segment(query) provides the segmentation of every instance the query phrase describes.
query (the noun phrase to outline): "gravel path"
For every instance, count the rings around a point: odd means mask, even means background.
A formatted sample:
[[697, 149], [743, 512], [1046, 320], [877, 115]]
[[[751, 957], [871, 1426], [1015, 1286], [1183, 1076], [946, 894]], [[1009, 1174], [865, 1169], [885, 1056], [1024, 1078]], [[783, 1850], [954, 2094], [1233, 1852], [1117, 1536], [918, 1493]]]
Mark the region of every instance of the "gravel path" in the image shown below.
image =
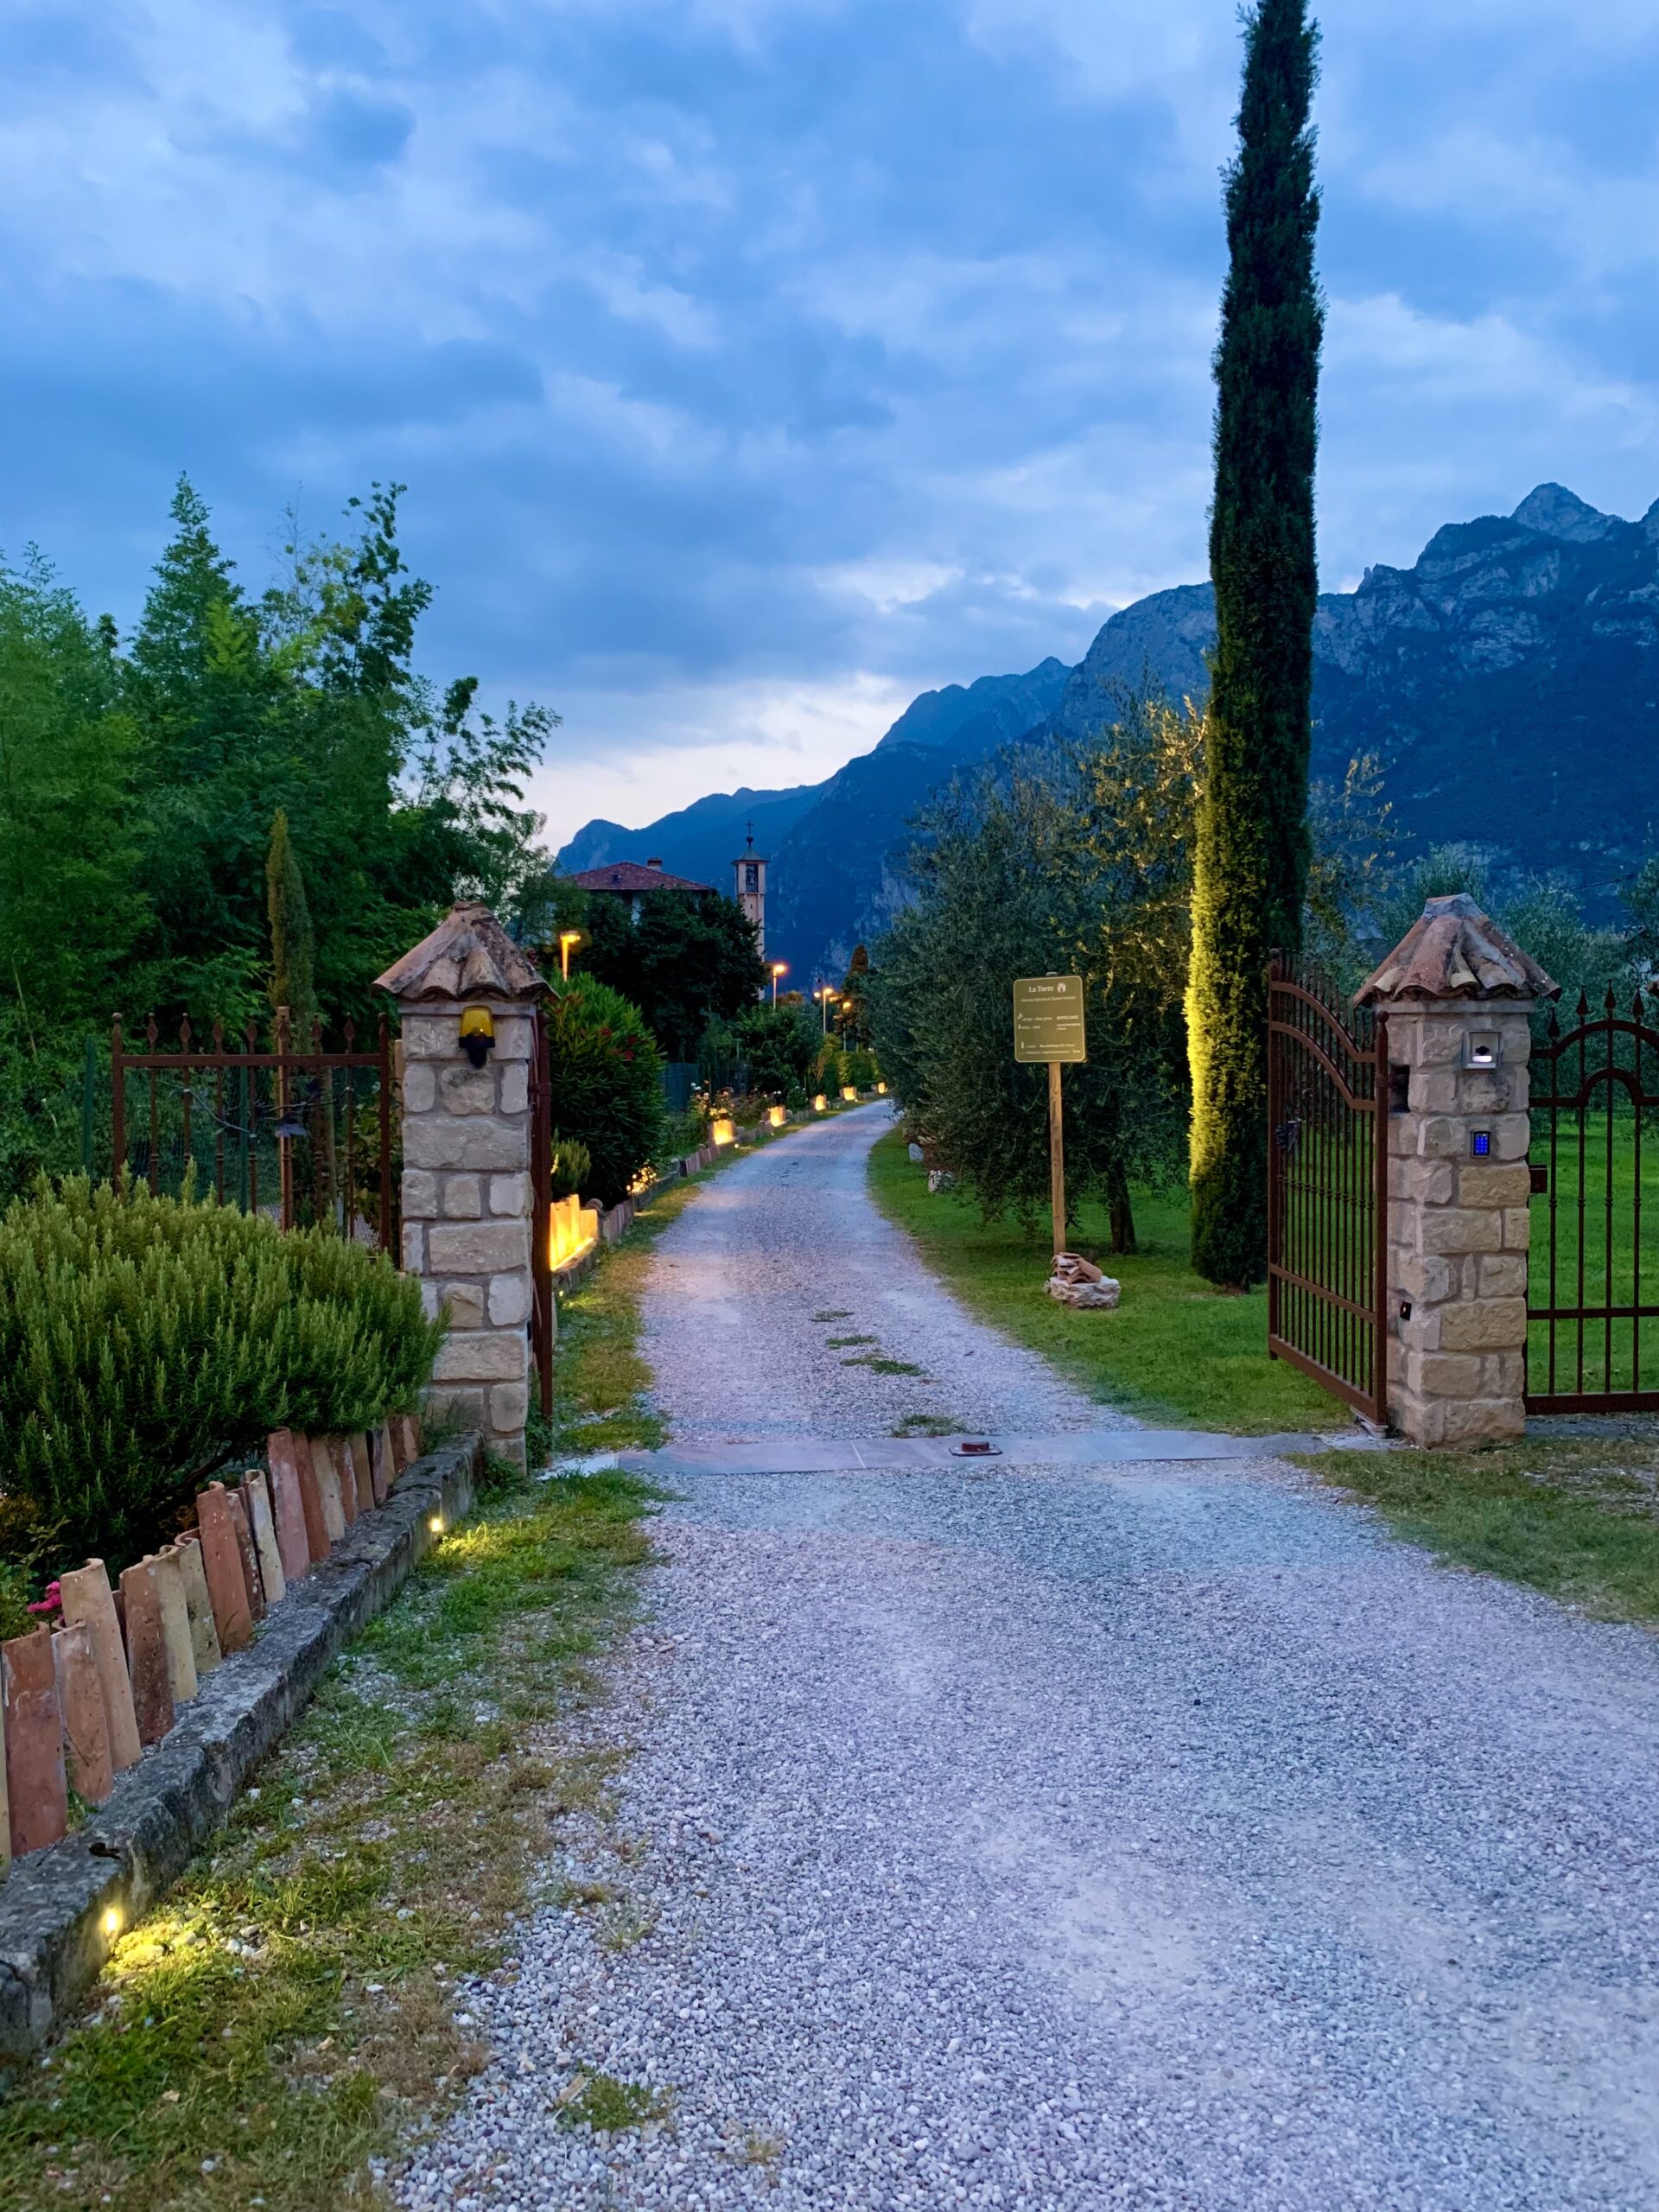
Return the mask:
[[[612, 1821], [567, 1815], [556, 1824], [556, 1873], [603, 1891], [588, 1907], [543, 1910], [525, 1931], [516, 1980], [472, 1992], [469, 2010], [499, 2055], [458, 2118], [397, 2185], [402, 2204], [442, 2208], [774, 2207], [780, 2212], [957, 2206], [1151, 2212], [1646, 2212], [1659, 2202], [1659, 1651], [1641, 1632], [1588, 1624], [1505, 1586], [1444, 1571], [1281, 1465], [1224, 1464], [683, 1479], [664, 1521], [652, 1616], [584, 1726], [594, 1744], [631, 1746]], [[717, 1251], [745, 1254], [744, 1188], [765, 1218], [779, 1154], [728, 1171], [663, 1240], [661, 1282], [690, 1281], [756, 1321], [764, 1356], [783, 1339], [719, 1275]], [[912, 1309], [944, 1390], [997, 1378], [977, 1414], [1013, 1428], [998, 1395], [1027, 1388], [1022, 1364], [960, 1316], [931, 1322]], [[653, 1351], [666, 1406], [714, 1424], [709, 1344], [653, 1306]], [[664, 2098], [664, 2119], [610, 2134], [563, 2123], [559, 2097], [605, 2075]], [[861, 1217], [845, 1278], [924, 1288]], [[740, 1434], [780, 1404], [722, 1353], [726, 1417]], [[761, 1254], [775, 1296], [833, 1249], [791, 1240]], [[829, 1181], [855, 1151], [849, 1121], [820, 1135]], [[721, 1236], [695, 1224], [718, 1196]], [[943, 1354], [972, 1350], [972, 1383]]]
[[[884, 1436], [909, 1416], [929, 1415], [957, 1430], [1032, 1433], [1129, 1425], [1057, 1378], [1038, 1357], [995, 1336], [957, 1306], [876, 1208], [867, 1190], [866, 1161], [871, 1144], [891, 1127], [891, 1109], [877, 1104], [804, 1129], [722, 1173], [661, 1237], [645, 1312], [644, 1353], [658, 1376], [677, 1443], [702, 1444], [793, 1435]], [[857, 1363], [880, 1358], [920, 1370], [899, 1376]]]

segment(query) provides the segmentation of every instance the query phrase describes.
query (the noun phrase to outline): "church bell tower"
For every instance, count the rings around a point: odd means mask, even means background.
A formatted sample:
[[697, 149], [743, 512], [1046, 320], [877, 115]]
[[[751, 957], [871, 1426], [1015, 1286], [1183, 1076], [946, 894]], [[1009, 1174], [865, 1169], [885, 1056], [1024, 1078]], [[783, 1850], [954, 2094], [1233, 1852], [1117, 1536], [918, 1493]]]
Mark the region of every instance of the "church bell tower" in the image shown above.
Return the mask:
[[767, 858], [755, 854], [752, 822], [747, 826], [747, 850], [734, 861], [734, 894], [741, 909], [755, 927], [759, 950], [764, 959], [766, 953], [766, 902]]

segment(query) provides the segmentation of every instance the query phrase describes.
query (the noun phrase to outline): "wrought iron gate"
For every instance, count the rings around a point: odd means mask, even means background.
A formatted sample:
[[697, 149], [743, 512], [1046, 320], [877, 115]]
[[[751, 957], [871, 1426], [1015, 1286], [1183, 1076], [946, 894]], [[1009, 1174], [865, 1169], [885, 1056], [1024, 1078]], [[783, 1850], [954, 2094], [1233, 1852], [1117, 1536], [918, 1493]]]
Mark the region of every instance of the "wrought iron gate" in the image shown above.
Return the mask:
[[1659, 1320], [1651, 1268], [1644, 1267], [1644, 1218], [1659, 1211], [1659, 1032], [1647, 1023], [1640, 995], [1624, 1014], [1611, 988], [1598, 1018], [1581, 993], [1568, 1031], [1551, 1012], [1546, 1039], [1533, 1046], [1531, 1088], [1532, 1235], [1529, 1258], [1526, 1407], [1535, 1412], [1659, 1410], [1659, 1344], [1643, 1341], [1643, 1325]]
[[1268, 1126], [1268, 1347], [1369, 1417], [1385, 1421], [1387, 1382], [1387, 1128], [1389, 1073], [1386, 1018], [1346, 1008], [1330, 983], [1310, 963], [1275, 954], [1269, 978]]
[[359, 1050], [353, 1024], [346, 1023], [340, 1049], [326, 1050], [320, 1027], [299, 1042], [292, 1037], [287, 1008], [278, 1008], [266, 1050], [251, 1020], [239, 1039], [215, 1021], [204, 1046], [187, 1018], [179, 1026], [176, 1044], [164, 1047], [154, 1017], [145, 1023], [141, 1050], [130, 1049], [119, 1014], [113, 1019], [110, 1053], [111, 1175], [144, 1182], [152, 1192], [175, 1193], [190, 1182], [226, 1205], [274, 1217], [286, 1231], [303, 1216], [394, 1252], [398, 1243], [398, 1111], [393, 1050], [385, 1016], [380, 1017], [372, 1050]]

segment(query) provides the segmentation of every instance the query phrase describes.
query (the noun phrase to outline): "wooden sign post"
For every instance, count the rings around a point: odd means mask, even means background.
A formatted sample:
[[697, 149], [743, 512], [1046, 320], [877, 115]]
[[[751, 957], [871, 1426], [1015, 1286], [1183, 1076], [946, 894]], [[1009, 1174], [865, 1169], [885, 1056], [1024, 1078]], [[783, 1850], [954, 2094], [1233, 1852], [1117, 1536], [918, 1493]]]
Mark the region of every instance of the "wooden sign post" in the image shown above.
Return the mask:
[[1066, 1249], [1066, 1212], [1064, 1160], [1062, 1065], [1084, 1062], [1086, 1058], [1083, 982], [1077, 976], [1049, 976], [1014, 981], [1014, 1056], [1017, 1063], [1046, 1063], [1048, 1070], [1048, 1116], [1053, 1252], [1057, 1255]]

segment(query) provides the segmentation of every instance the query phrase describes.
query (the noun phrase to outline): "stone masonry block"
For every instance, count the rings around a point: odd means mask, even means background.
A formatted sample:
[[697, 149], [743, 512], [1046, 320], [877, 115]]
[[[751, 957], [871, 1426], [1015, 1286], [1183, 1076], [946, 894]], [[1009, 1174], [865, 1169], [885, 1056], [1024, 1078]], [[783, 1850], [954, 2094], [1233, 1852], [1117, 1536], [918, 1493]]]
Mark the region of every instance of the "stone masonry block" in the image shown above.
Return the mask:
[[1453, 1262], [1446, 1257], [1411, 1254], [1396, 1257], [1390, 1269], [1390, 1281], [1399, 1295], [1416, 1303], [1439, 1303], [1453, 1294]]
[[1523, 1349], [1484, 1353], [1480, 1358], [1480, 1382], [1475, 1395], [1489, 1399], [1521, 1395], [1524, 1392], [1526, 1360]]
[[499, 1066], [513, 1060], [528, 1061], [533, 1046], [534, 1024], [531, 1018], [521, 1014], [495, 1017], [496, 1047], [493, 1056]]
[[1505, 1253], [1498, 1255], [1478, 1255], [1475, 1293], [1481, 1297], [1525, 1297], [1528, 1286], [1528, 1262], [1525, 1255], [1518, 1253]]
[[1525, 1164], [1491, 1165], [1471, 1160], [1458, 1169], [1458, 1203], [1466, 1206], [1510, 1207], [1527, 1205], [1529, 1190], [1529, 1171]]
[[1468, 1124], [1460, 1117], [1447, 1114], [1403, 1117], [1410, 1124], [1414, 1123], [1417, 1139], [1414, 1149], [1426, 1157], [1459, 1160], [1468, 1155]]
[[487, 1421], [487, 1392], [482, 1386], [449, 1385], [441, 1389], [435, 1386], [429, 1393], [428, 1402], [434, 1410], [443, 1408], [454, 1412], [467, 1427], [483, 1428]]
[[1460, 1108], [1460, 1071], [1452, 1066], [1414, 1069], [1409, 1080], [1408, 1105], [1411, 1112], [1426, 1116], [1452, 1114]]
[[1413, 1065], [1425, 1067], [1461, 1065], [1467, 1025], [1460, 1020], [1447, 1020], [1424, 1016], [1414, 1025], [1416, 1035], [1402, 1050], [1399, 1023], [1390, 1020], [1389, 1039], [1391, 1055], [1397, 1060], [1408, 1058]]
[[1391, 1194], [1412, 1204], [1441, 1205], [1452, 1203], [1456, 1193], [1456, 1169], [1450, 1159], [1425, 1159], [1421, 1157], [1408, 1159], [1391, 1165], [1390, 1184]]
[[529, 1394], [527, 1383], [496, 1383], [489, 1392], [489, 1418], [492, 1429], [497, 1432], [522, 1430], [527, 1415]]
[[429, 1257], [434, 1272], [480, 1274], [491, 1274], [517, 1269], [528, 1270], [530, 1261], [530, 1229], [526, 1221], [434, 1227], [429, 1232]]
[[403, 1267], [405, 1272], [419, 1274], [423, 1272], [424, 1243], [424, 1229], [421, 1222], [405, 1219], [402, 1226]]
[[437, 1175], [428, 1171], [405, 1171], [402, 1178], [401, 1191], [402, 1208], [404, 1219], [435, 1217], [439, 1211]]
[[422, 1278], [421, 1289], [423, 1310], [427, 1319], [435, 1319], [442, 1309], [443, 1301], [438, 1285], [429, 1278]]
[[[1450, 1206], [1425, 1209], [1421, 1216], [1421, 1249], [1427, 1255], [1444, 1255], [1501, 1250], [1504, 1245], [1504, 1215], [1498, 1211]], [[434, 1230], [435, 1237], [446, 1232]]]
[[1491, 1124], [1493, 1152], [1497, 1160], [1503, 1162], [1525, 1162], [1530, 1146], [1531, 1119], [1529, 1112], [1514, 1111], [1494, 1117]]
[[475, 1281], [449, 1281], [441, 1284], [441, 1302], [448, 1307], [452, 1328], [461, 1331], [481, 1329], [486, 1326], [485, 1296], [483, 1287]]
[[1440, 1441], [1446, 1445], [1475, 1446], [1518, 1441], [1525, 1435], [1525, 1409], [1518, 1395], [1511, 1398], [1440, 1402], [1440, 1410], [1442, 1416]]
[[442, 1213], [451, 1219], [477, 1220], [482, 1213], [482, 1180], [476, 1173], [455, 1173], [443, 1179], [442, 1198]]
[[406, 1063], [423, 1059], [451, 1059], [459, 1058], [459, 1014], [435, 1014], [404, 1009], [401, 1035]]
[[527, 1062], [505, 1063], [499, 1071], [499, 1110], [505, 1115], [516, 1115], [527, 1112], [529, 1105], [529, 1070]]
[[439, 1351], [433, 1375], [434, 1382], [523, 1382], [527, 1371], [528, 1347], [522, 1331], [486, 1331], [452, 1333]]
[[1471, 1396], [1478, 1394], [1481, 1367], [1480, 1357], [1471, 1353], [1462, 1354], [1408, 1352], [1403, 1366], [1402, 1379], [1405, 1389], [1423, 1399]]
[[495, 1175], [490, 1179], [489, 1207], [492, 1214], [499, 1217], [518, 1217], [530, 1215], [531, 1204], [531, 1178], [526, 1173]]
[[438, 1076], [438, 1094], [443, 1110], [453, 1116], [493, 1116], [495, 1109], [495, 1077], [488, 1064], [478, 1070], [462, 1060], [443, 1067]]
[[404, 1159], [407, 1166], [423, 1168], [505, 1172], [526, 1166], [530, 1135], [526, 1125], [510, 1126], [491, 1118], [467, 1119], [436, 1115], [413, 1117], [404, 1125]]
[[1530, 1210], [1526, 1206], [1503, 1209], [1502, 1215], [1503, 1249], [1516, 1253], [1526, 1253], [1529, 1248], [1530, 1227]]
[[488, 1297], [489, 1321], [496, 1326], [512, 1326], [524, 1322], [528, 1318], [531, 1304], [531, 1286], [527, 1275], [521, 1272], [512, 1272], [493, 1276], [490, 1281]]
[[436, 1101], [436, 1077], [435, 1070], [428, 1064], [416, 1062], [406, 1066], [403, 1089], [404, 1105], [407, 1113], [419, 1113], [430, 1110]]
[[1491, 1071], [1461, 1071], [1459, 1104], [1463, 1112], [1478, 1116], [1505, 1113], [1516, 1108], [1526, 1096], [1527, 1076], [1522, 1069], [1501, 1066]]
[[1522, 1299], [1478, 1300], [1448, 1306], [1441, 1312], [1440, 1344], [1447, 1351], [1501, 1351], [1518, 1347], [1525, 1343], [1527, 1325], [1526, 1301]]

